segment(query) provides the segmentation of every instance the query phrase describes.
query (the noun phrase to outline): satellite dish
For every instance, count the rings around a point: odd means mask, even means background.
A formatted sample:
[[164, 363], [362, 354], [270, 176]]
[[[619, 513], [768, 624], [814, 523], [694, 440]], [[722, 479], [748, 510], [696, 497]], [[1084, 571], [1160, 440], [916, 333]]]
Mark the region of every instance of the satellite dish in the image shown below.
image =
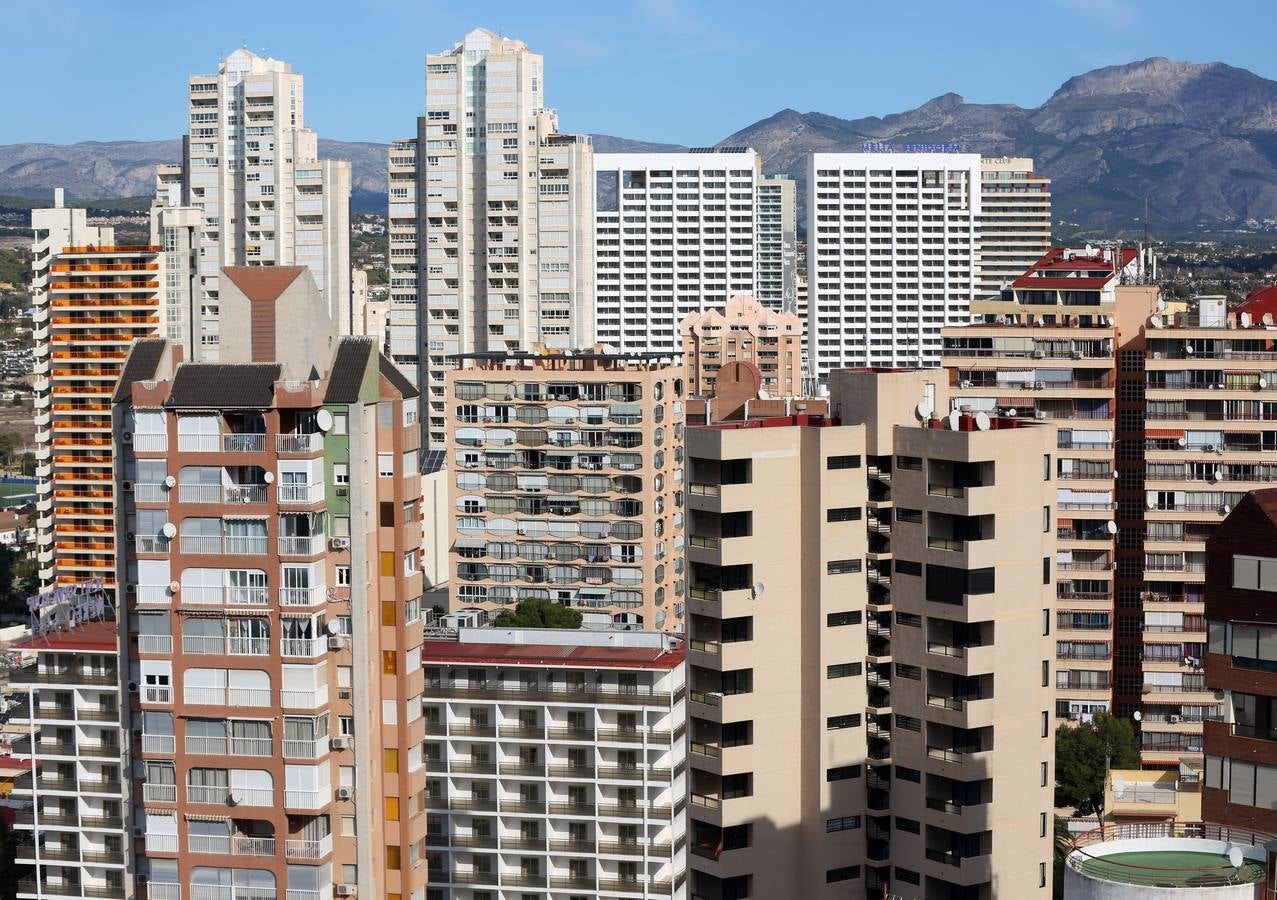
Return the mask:
[[241, 804], [244, 801], [241, 792], [232, 790], [229, 795], [229, 803], [233, 806]]
[[1239, 315], [1241, 327], [1246, 328], [1251, 327], [1252, 319], [1251, 315], [1247, 312], [1243, 312]]
[[167, 475], [164, 480], [165, 486], [169, 488], [176, 486], [178, 480], [172, 475]]
[[1224, 476], [1224, 473], [1222, 469], [1217, 468], [1212, 472], [1213, 480], [1218, 481], [1222, 480]]
[[1014, 418], [1017, 416], [1017, 412], [1016, 408], [1012, 407], [1005, 410], [1005, 415], [1009, 418]]
[[1187, 355], [1192, 356], [1195, 352], [1194, 347], [1190, 344], [1185, 344], [1184, 351]]
[[1133, 717], [1136, 722], [1142, 721], [1142, 712], [1138, 710], [1133, 712]]
[[326, 630], [329, 635], [338, 635], [340, 626], [335, 619], [327, 623]]
[[332, 414], [326, 409], [320, 409], [316, 415], [316, 423], [320, 430], [327, 433], [332, 427], [334, 423]]
[[1153, 328], [1158, 329], [1163, 328], [1163, 321], [1161, 316], [1157, 315], [1153, 315], [1149, 317], [1149, 323]]
[[947, 418], [949, 429], [955, 431], [959, 430], [960, 413], [956, 411], [952, 411]]
[[1110, 519], [1106, 524], [1105, 528], [1109, 534], [1114, 535], [1118, 533], [1118, 526], [1116, 522]]
[[1267, 379], [1260, 377], [1257, 382], [1257, 386], [1261, 389], [1267, 388], [1268, 384]]
[[1146, 504], [1147, 508], [1151, 510], [1156, 508], [1156, 501], [1154, 497], [1150, 495], [1146, 500]]
[[769, 394], [766, 389], [760, 388], [758, 392], [758, 399], [763, 400], [767, 400], [771, 399]]
[[178, 531], [177, 526], [171, 522], [167, 522], [163, 525], [161, 530], [165, 537], [171, 539], [177, 535]]
[[916, 404], [916, 414], [920, 419], [925, 421], [929, 419], [933, 412], [933, 408], [925, 401]]
[[1225, 515], [1229, 514], [1231, 511], [1231, 506], [1228, 504], [1224, 504], [1221, 508], [1222, 513]]
[[1229, 864], [1235, 868], [1239, 868], [1243, 865], [1245, 860], [1242, 848], [1234, 846], [1229, 849], [1228, 854]]
[[986, 412], [982, 411], [977, 411], [974, 418], [976, 427], [981, 431], [987, 431], [990, 427], [990, 419]]
[[1177, 445], [1181, 448], [1187, 447], [1187, 441], [1186, 437], [1181, 437], [1177, 439]]
[[179, 581], [174, 580], [169, 583], [168, 588], [170, 594], [175, 594], [179, 592], [181, 586]]
[[755, 582], [752, 587], [752, 594], [754, 598], [761, 597], [765, 591], [765, 585], [761, 582]]
[[263, 479], [266, 484], [271, 484], [275, 479], [275, 475], [271, 472], [268, 471], [264, 473]]

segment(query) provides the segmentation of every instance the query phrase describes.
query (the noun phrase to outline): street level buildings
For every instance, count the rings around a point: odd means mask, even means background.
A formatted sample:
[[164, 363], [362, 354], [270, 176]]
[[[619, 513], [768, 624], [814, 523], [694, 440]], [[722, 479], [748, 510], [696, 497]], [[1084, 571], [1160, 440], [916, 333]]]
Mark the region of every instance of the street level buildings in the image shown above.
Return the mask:
[[610, 354], [596, 351], [555, 352], [539, 348], [534, 352], [463, 355], [462, 368], [447, 373], [449, 416], [447, 455], [452, 503], [450, 608], [477, 607], [495, 611], [529, 598], [541, 598], [608, 616], [613, 624], [644, 630], [679, 631], [683, 630], [686, 576], [682, 569], [684, 514], [683, 459], [684, 399], [682, 371], [673, 357], [657, 354]]
[[834, 369], [854, 367], [902, 367], [935, 366], [941, 362], [941, 327], [967, 323], [979, 276], [981, 203], [981, 168], [979, 155], [958, 153], [813, 153], [808, 160], [808, 339], [812, 374], [824, 385]]
[[348, 162], [319, 159], [316, 134], [304, 125], [305, 99], [303, 77], [283, 61], [262, 57], [243, 47], [223, 58], [215, 74], [191, 76], [188, 87], [189, 129], [180, 166], [157, 166], [157, 198], [165, 204], [202, 210], [199, 273], [203, 295], [199, 346], [193, 348], [195, 359], [217, 360], [219, 341], [219, 276], [223, 266], [302, 265], [308, 267], [341, 334], [350, 332], [350, 220], [351, 168]]
[[521, 900], [528, 892], [587, 898], [625, 896], [688, 898], [685, 795], [686, 765], [686, 706], [684, 652], [679, 639], [659, 634], [528, 629], [466, 628], [429, 637], [422, 646], [426, 680], [427, 833], [429, 882], [428, 898]]

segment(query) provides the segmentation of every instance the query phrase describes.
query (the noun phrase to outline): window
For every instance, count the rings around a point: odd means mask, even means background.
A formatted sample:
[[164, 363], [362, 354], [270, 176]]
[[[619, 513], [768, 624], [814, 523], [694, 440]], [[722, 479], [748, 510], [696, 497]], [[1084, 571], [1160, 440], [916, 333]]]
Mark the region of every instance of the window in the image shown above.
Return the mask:
[[399, 797], [385, 797], [385, 817], [387, 821], [399, 821]]
[[845, 560], [833, 560], [828, 562], [826, 568], [829, 575], [856, 573], [862, 571], [862, 561], [858, 559], [847, 559]]
[[827, 613], [827, 627], [834, 627], [860, 624], [862, 621], [862, 613], [858, 611]]
[[850, 714], [848, 715], [832, 716], [827, 718], [827, 728], [830, 730], [837, 730], [858, 727], [861, 723], [861, 714]]
[[1042, 609], [1042, 633], [1045, 637], [1050, 634], [1051, 622], [1051, 613], [1049, 609]]
[[1051, 582], [1051, 561], [1049, 557], [1044, 557], [1042, 561], [1042, 583], [1048, 586]]
[[1039, 814], [1040, 837], [1046, 837], [1047, 835], [1048, 820], [1046, 811]]
[[1277, 558], [1236, 555], [1233, 558], [1233, 588], [1273, 592], [1277, 592]]
[[753, 790], [753, 773], [737, 773], [721, 776], [721, 794], [723, 799], [733, 799], [752, 796]]
[[919, 562], [902, 559], [895, 560], [895, 573], [903, 575], [922, 576], [922, 564]]
[[827, 522], [834, 523], [840, 522], [859, 521], [861, 518], [861, 509], [858, 507], [840, 507], [827, 510]]
[[895, 828], [900, 831], [916, 834], [920, 834], [920, 825], [918, 821], [904, 817], [896, 816], [894, 820]]
[[926, 597], [928, 601], [957, 605], [962, 605], [964, 596], [990, 594], [994, 592], [995, 577], [993, 568], [967, 569], [931, 564], [926, 565]]
[[895, 773], [898, 780], [908, 781], [914, 783], [920, 783], [921, 779], [921, 774], [919, 770], [900, 766], [895, 767]]
[[383, 675], [393, 675], [397, 674], [397, 652], [394, 650], [383, 650]]
[[1049, 711], [1042, 711], [1040, 715], [1041, 717], [1041, 736], [1045, 738], [1049, 736]]
[[334, 464], [333, 470], [334, 472], [334, 484], [339, 485], [349, 485], [349, 468], [348, 464]]
[[1051, 512], [1049, 506], [1043, 506], [1043, 533], [1049, 533], [1051, 526]]
[[1044, 481], [1049, 481], [1051, 478], [1051, 458], [1050, 454], [1044, 454], [1043, 459], [1043, 477]]
[[895, 714], [894, 718], [896, 726], [901, 729], [916, 732], [921, 732], [921, 720], [916, 717], [899, 714]]
[[897, 677], [917, 680], [921, 680], [921, 669], [919, 666], [902, 663], [895, 663], [895, 673]]
[[915, 885], [920, 884], [920, 876], [918, 872], [897, 866], [894, 869], [896, 880]]
[[381, 607], [381, 622], [382, 626], [391, 627], [395, 626], [397, 622], [397, 613], [394, 601], [382, 601], [380, 605]]
[[896, 456], [896, 468], [902, 470], [921, 471], [922, 466], [922, 462], [921, 458], [912, 456]]
[[1046, 787], [1048, 782], [1048, 763], [1044, 761], [1040, 763], [1040, 786]]
[[379, 477], [393, 477], [395, 473], [394, 466], [394, 453], [378, 453], [378, 467]]
[[826, 873], [826, 883], [832, 883], [859, 878], [861, 869], [859, 865], [852, 865], [829, 870]]
[[393, 527], [395, 523], [394, 506], [393, 502], [383, 501], [379, 503], [379, 527]]
[[343, 836], [352, 837], [356, 836], [356, 817], [352, 815], [343, 815], [341, 818], [341, 833]]
[[404, 572], [405, 576], [410, 576], [416, 573], [416, 557], [417, 551], [411, 550], [404, 553]]
[[1039, 888], [1045, 888], [1047, 884], [1046, 862], [1041, 862], [1039, 865]]
[[386, 845], [386, 865], [389, 870], [399, 869], [401, 866], [401, 854], [399, 845]]
[[828, 457], [827, 462], [827, 470], [853, 469], [860, 468], [861, 464], [861, 457], [858, 455], [838, 455]]
[[900, 507], [895, 510], [895, 518], [898, 523], [920, 524], [922, 520], [922, 515], [921, 510], [917, 509]]
[[858, 662], [831, 665], [827, 666], [827, 678], [832, 679], [860, 675], [862, 670], [862, 665]]
[[348, 434], [348, 413], [333, 413], [333, 426], [330, 433], [338, 435], [344, 435]]
[[720, 743], [724, 747], [732, 747], [752, 745], [753, 722], [749, 720], [725, 723], [721, 727]]
[[920, 615], [901, 612], [897, 611], [895, 614], [895, 622], [899, 625], [911, 627], [922, 627], [922, 618]]
[[833, 782], [858, 778], [862, 775], [862, 767], [859, 765], [850, 765], [827, 769], [826, 774], [826, 778], [827, 782]]
[[351, 566], [337, 566], [335, 570], [336, 576], [336, 582], [337, 586], [350, 586], [351, 582]]
[[826, 833], [832, 833], [849, 830], [853, 830], [861, 827], [861, 817], [852, 815], [827, 819], [826, 824]]
[[333, 516], [333, 537], [344, 537], [348, 538], [351, 536], [350, 525], [350, 516]]

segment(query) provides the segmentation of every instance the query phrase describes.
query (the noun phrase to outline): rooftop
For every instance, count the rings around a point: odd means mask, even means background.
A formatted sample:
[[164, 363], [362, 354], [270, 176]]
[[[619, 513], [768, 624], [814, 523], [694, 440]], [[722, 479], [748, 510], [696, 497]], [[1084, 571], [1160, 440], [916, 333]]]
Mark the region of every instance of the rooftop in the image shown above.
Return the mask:
[[301, 266], [228, 266], [222, 268], [222, 272], [249, 300], [262, 301], [277, 299], [306, 268]]
[[34, 636], [28, 639], [14, 644], [14, 649], [69, 651], [80, 650], [96, 652], [115, 652], [117, 648], [117, 623], [113, 621], [91, 621], [63, 631], [54, 632], [41, 636]]
[[1135, 248], [1094, 248], [1089, 246], [1081, 249], [1054, 247], [1045, 254], [1024, 273], [1012, 282], [1013, 288], [1037, 289], [1099, 289], [1118, 276], [1119, 272], [1136, 262], [1139, 254]]
[[651, 632], [583, 631], [556, 629], [473, 627], [458, 629], [450, 639], [426, 640], [423, 644], [423, 662], [434, 664], [443, 663], [544, 666], [621, 669], [673, 669], [683, 662], [685, 654], [680, 641], [665, 635]]
[[281, 366], [277, 363], [182, 363], [175, 372], [169, 396], [164, 405], [171, 408], [268, 409], [273, 406], [274, 384], [280, 378]]

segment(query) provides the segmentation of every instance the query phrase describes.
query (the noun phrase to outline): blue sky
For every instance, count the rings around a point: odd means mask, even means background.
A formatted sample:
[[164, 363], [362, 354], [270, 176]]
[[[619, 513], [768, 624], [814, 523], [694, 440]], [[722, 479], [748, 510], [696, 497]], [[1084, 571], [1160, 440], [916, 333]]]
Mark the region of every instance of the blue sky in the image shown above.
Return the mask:
[[186, 75], [215, 71], [219, 56], [243, 44], [289, 62], [307, 78], [307, 123], [323, 137], [381, 141], [410, 135], [422, 104], [423, 55], [448, 48], [470, 27], [481, 25], [522, 40], [546, 57], [546, 96], [559, 110], [563, 129], [696, 145], [709, 144], [785, 107], [851, 117], [903, 111], [951, 90], [973, 101], [1040, 105], [1066, 78], [1092, 68], [1160, 55], [1196, 61], [1222, 61], [1277, 79], [1277, 59], [1270, 50], [1277, 4], [1257, 1], [1141, 0], [929, 0], [889, 2], [780, 0], [606, 0], [602, 2], [437, 2], [433, 0], [307, 0], [223, 0], [210, 4], [152, 0], [0, 0], [0, 18], [9, 37], [0, 61], [0, 143], [167, 138], [183, 132]]

